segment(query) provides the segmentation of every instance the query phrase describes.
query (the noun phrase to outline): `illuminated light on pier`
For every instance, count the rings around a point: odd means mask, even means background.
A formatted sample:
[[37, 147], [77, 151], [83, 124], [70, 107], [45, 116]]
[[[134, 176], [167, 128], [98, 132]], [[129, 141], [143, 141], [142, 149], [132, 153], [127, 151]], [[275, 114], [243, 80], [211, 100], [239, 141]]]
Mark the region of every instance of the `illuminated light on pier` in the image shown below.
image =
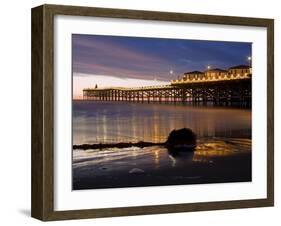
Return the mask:
[[247, 58], [249, 67], [251, 67], [252, 60], [251, 56], [248, 56]]
[[172, 80], [170, 84], [157, 86], [134, 87], [130, 88], [122, 87], [94, 88], [83, 89], [83, 99], [88, 100], [113, 101], [144, 102], [148, 103], [153, 102], [165, 103], [166, 102], [184, 102], [201, 103], [205, 104], [209, 102], [220, 105], [228, 105], [233, 103], [237, 103], [248, 106], [251, 106], [251, 78], [252, 76], [250, 67], [246, 65], [239, 65], [237, 66], [231, 67], [227, 70], [223, 70], [218, 68], [210, 69], [204, 72], [197, 71], [187, 72], [182, 75], [180, 79]]

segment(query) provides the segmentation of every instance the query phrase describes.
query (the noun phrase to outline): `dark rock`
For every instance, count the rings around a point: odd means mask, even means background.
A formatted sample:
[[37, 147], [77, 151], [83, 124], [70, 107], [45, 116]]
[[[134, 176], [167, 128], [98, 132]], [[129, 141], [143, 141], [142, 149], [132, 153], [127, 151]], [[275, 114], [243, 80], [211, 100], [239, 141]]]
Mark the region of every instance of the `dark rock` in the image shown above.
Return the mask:
[[196, 147], [196, 139], [197, 139], [196, 135], [191, 129], [187, 128], [181, 128], [183, 129], [174, 130], [170, 133], [166, 142], [166, 146], [170, 152], [187, 151], [194, 151]]

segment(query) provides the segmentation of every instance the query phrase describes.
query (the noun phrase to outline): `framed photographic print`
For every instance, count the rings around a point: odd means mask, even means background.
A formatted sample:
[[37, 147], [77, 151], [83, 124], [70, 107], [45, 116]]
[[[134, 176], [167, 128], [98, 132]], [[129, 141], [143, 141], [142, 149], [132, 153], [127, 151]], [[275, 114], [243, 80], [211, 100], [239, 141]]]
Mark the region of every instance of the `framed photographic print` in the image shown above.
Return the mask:
[[272, 19], [250, 18], [114, 9], [51, 5], [43, 5], [32, 9], [32, 216], [42, 220], [55, 220], [106, 217], [147, 214], [257, 207], [274, 206], [274, 160], [273, 145], [274, 99], [273, 95], [274, 61], [274, 23]]

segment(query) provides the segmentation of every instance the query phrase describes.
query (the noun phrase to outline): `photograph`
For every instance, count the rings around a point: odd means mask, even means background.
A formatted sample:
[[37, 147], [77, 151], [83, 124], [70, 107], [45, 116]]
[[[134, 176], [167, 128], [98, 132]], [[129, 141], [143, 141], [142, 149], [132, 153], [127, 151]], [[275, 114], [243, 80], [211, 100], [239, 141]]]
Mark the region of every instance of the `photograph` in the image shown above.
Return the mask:
[[72, 190], [111, 188], [178, 185], [215, 183], [248, 182], [252, 181], [251, 115], [252, 43], [240, 42], [198, 40], [96, 35], [72, 34], [72, 82], [73, 86], [72, 107]]
[[125, 8], [45, 4], [32, 8], [31, 13], [31, 209], [31, 216], [42, 221], [48, 221], [176, 213], [264, 207], [274, 207], [274, 165], [274, 70], [274, 19], [247, 14], [235, 16], [226, 12], [220, 15], [188, 11], [156, 11], [149, 7], [145, 10]]

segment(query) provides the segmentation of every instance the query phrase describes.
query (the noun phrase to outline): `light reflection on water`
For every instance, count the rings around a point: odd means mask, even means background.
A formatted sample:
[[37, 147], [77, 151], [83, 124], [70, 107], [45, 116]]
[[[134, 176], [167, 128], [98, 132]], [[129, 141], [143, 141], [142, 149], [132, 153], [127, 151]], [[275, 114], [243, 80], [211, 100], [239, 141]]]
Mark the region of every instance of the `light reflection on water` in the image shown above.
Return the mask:
[[73, 101], [73, 144], [94, 143], [123, 142], [134, 142], [141, 141], [161, 142], [165, 141], [170, 131], [185, 127], [191, 128], [199, 137], [240, 137], [251, 138], [251, 110], [205, 107], [197, 107], [174, 105], [148, 104], [112, 102], [97, 102]]
[[74, 153], [73, 169], [83, 169], [88, 170], [89, 168], [93, 170], [93, 172], [101, 171], [108, 172], [115, 170], [123, 170], [128, 171], [133, 168], [139, 167], [145, 170], [150, 169], [155, 169], [163, 167], [176, 167], [183, 164], [187, 165], [196, 162], [211, 164], [218, 158], [222, 157], [246, 154], [251, 152], [251, 139], [227, 139], [210, 141], [206, 140], [201, 140], [197, 146], [195, 152], [184, 153], [179, 156], [172, 156], [165, 147], [158, 146], [142, 148], [133, 147], [121, 149], [115, 148], [100, 150], [90, 150], [86, 151], [82, 150], [75, 150]]

